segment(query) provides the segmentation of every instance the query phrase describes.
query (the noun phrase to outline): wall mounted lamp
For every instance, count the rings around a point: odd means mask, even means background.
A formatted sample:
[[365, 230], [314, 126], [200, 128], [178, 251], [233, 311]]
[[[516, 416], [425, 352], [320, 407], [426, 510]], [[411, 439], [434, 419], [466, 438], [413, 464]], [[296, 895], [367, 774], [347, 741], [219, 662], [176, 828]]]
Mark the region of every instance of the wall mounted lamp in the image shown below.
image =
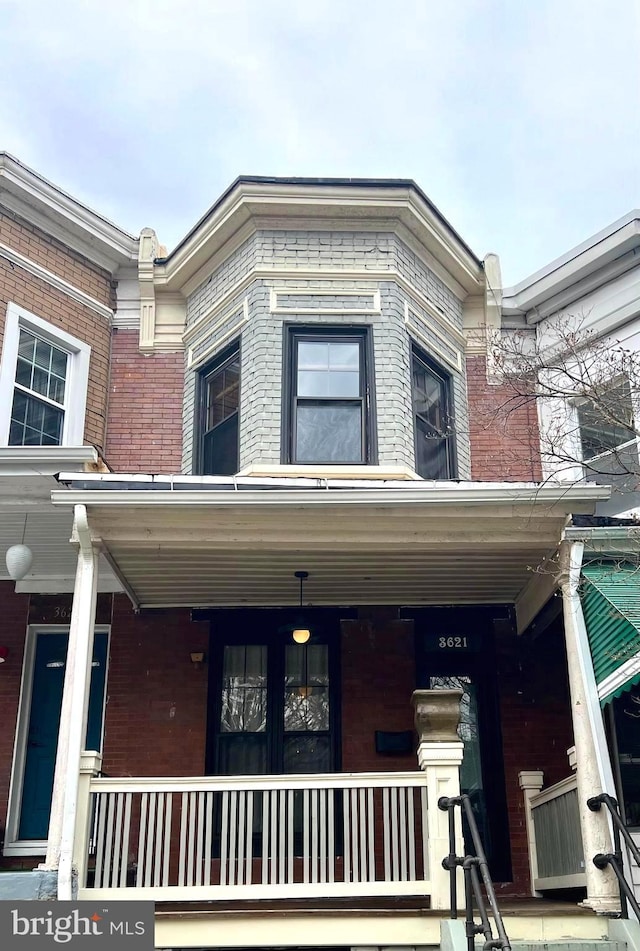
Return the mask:
[[0, 664], [5, 663], [8, 657], [9, 653], [9, 648], [5, 646], [0, 646]]
[[190, 659], [195, 669], [200, 669], [204, 665], [205, 659], [205, 653], [201, 651], [192, 651], [190, 654]]

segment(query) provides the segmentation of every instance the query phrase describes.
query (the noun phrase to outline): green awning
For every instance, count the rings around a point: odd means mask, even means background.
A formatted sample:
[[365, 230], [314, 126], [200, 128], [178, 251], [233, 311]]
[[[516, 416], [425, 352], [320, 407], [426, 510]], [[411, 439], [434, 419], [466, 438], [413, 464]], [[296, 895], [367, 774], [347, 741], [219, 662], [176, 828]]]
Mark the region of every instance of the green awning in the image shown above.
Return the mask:
[[640, 681], [640, 567], [631, 564], [611, 562], [583, 566], [582, 602], [600, 701], [604, 705]]

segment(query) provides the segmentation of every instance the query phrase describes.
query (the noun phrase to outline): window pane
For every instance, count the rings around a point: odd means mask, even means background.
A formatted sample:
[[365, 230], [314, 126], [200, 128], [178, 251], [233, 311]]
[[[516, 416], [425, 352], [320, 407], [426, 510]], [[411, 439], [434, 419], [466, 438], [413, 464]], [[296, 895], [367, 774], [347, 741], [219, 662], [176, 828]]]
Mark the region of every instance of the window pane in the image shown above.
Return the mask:
[[414, 358], [413, 381], [413, 395], [415, 412], [426, 420], [437, 430], [442, 434], [446, 431], [446, 397], [443, 382], [433, 374], [419, 361]]
[[305, 736], [303, 737], [289, 737], [284, 740], [284, 758], [283, 767], [285, 773], [304, 773], [327, 772], [331, 769], [330, 742], [327, 736]]
[[266, 731], [267, 695], [266, 670], [267, 658], [267, 650], [265, 646], [255, 645], [245, 646], [225, 646], [223, 662], [222, 700], [220, 727], [222, 733], [257, 733]]
[[325, 404], [315, 405], [298, 405], [296, 424], [296, 446], [295, 457], [297, 462], [317, 462], [338, 463], [363, 462], [362, 429], [362, 409], [360, 403], [344, 405]]
[[298, 341], [298, 370], [318, 370], [326, 372], [329, 368], [329, 343], [320, 341]]
[[239, 402], [239, 389], [240, 367], [239, 354], [217, 371], [207, 378], [207, 409], [206, 430], [210, 430], [222, 422], [238, 410]]
[[416, 470], [421, 477], [427, 479], [446, 479], [450, 478], [447, 445], [447, 440], [439, 435], [428, 422], [416, 416]]
[[629, 382], [614, 387], [595, 402], [588, 399], [578, 407], [578, 416], [583, 458], [588, 460], [604, 452], [610, 451], [634, 438], [634, 415]]
[[11, 417], [9, 445], [59, 445], [61, 441], [64, 415], [62, 410], [44, 403], [29, 395], [16, 390], [14, 394]]
[[358, 343], [322, 342], [305, 342], [299, 341], [298, 349], [297, 395], [301, 397], [333, 397], [337, 398], [356, 397], [360, 395], [360, 347]]
[[67, 373], [68, 353], [38, 338], [22, 328], [20, 332], [16, 373], [16, 382], [60, 404], [64, 404], [65, 386]]
[[[218, 759], [218, 771], [224, 775], [264, 775], [267, 771], [267, 738], [265, 734], [254, 734], [239, 735], [227, 734], [219, 738]], [[254, 829], [256, 824], [254, 819]]]
[[238, 416], [236, 412], [211, 431], [204, 435], [203, 442], [202, 475], [234, 475], [238, 469]]

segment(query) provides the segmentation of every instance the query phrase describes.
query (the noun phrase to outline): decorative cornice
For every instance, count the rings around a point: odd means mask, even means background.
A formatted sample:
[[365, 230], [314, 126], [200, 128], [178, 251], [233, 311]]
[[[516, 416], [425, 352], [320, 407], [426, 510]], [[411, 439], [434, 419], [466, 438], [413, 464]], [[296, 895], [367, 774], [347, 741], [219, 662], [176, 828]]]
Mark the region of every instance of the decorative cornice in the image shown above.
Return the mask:
[[119, 266], [137, 260], [138, 239], [129, 234], [107, 219], [87, 207], [6, 152], [0, 152], [0, 204], [75, 250], [91, 261], [112, 272], [116, 271]]
[[468, 293], [477, 292], [483, 282], [482, 265], [412, 182], [333, 183], [325, 180], [314, 182], [238, 180], [168, 257], [158, 262], [157, 278], [187, 294], [194, 289], [194, 279], [201, 283], [212, 259], [231, 254], [240, 236], [245, 240], [252, 230], [257, 230], [256, 221], [270, 215], [290, 223], [290, 227], [326, 228], [327, 218], [343, 226], [346, 220], [353, 220], [357, 225], [394, 222], [396, 228], [404, 227], [446, 273]]
[[3, 244], [0, 244], [0, 257], [6, 259], [13, 265], [21, 268], [37, 278], [48, 284], [78, 303], [90, 309], [109, 321], [113, 319], [113, 311], [102, 303], [35, 262]]

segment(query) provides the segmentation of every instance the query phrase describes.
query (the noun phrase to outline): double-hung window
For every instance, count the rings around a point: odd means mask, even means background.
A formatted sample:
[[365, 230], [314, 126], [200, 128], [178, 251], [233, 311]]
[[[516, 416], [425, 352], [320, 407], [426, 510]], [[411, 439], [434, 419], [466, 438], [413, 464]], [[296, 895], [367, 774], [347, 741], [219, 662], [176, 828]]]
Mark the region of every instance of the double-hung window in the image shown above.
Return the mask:
[[0, 444], [12, 446], [32, 446], [81, 445], [83, 441], [90, 347], [69, 334], [13, 304], [8, 304], [0, 370]]
[[214, 363], [205, 368], [201, 375], [200, 385], [201, 399], [201, 426], [200, 473], [204, 475], [232, 475], [238, 472], [239, 456], [239, 407], [240, 385], [240, 346], [236, 343], [218, 356]]
[[370, 384], [368, 377], [367, 329], [342, 331], [338, 329], [323, 330], [290, 328], [290, 393], [287, 462], [305, 464], [364, 464], [371, 461]]
[[440, 480], [455, 478], [455, 451], [453, 435], [453, 416], [451, 406], [451, 393], [450, 378], [414, 347], [412, 351], [412, 390], [414, 419], [416, 471], [423, 479]]

